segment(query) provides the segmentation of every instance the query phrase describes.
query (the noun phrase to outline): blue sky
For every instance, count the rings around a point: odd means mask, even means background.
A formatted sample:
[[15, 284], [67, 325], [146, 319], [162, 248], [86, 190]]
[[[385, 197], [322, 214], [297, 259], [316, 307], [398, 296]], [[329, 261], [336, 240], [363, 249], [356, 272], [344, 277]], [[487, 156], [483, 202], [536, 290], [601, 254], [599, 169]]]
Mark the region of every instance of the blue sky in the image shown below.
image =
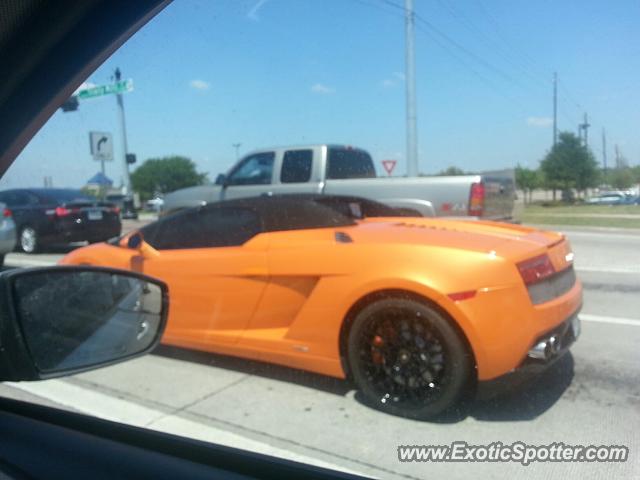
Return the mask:
[[[236, 159], [232, 143], [241, 142], [241, 152], [273, 145], [336, 142], [360, 146], [372, 152], [381, 173], [380, 159], [398, 159], [395, 174], [405, 174], [404, 20], [400, 0], [177, 0], [155, 18], [86, 80], [94, 84], [108, 83], [115, 67], [134, 80], [135, 90], [125, 96], [129, 150], [137, 154], [139, 162], [147, 158], [176, 154], [188, 156], [211, 178], [228, 169]], [[535, 168], [551, 144], [551, 80], [554, 69], [559, 74], [559, 129], [575, 131], [584, 111], [590, 116], [590, 144], [601, 161], [601, 128], [607, 128], [608, 156], [612, 163], [615, 143], [631, 164], [640, 164], [640, 28], [640, 1], [559, 0], [416, 0], [417, 24], [416, 43], [419, 149], [420, 171], [432, 174], [452, 164], [471, 171], [525, 165]], [[51, 176], [55, 186], [79, 187], [100, 168], [89, 156], [88, 131], [112, 131], [117, 155], [121, 150], [114, 96], [82, 101], [78, 112], [54, 114], [0, 181], [0, 187], [41, 186], [44, 176]], [[107, 175], [119, 183], [123, 166], [119, 157], [107, 166]]]

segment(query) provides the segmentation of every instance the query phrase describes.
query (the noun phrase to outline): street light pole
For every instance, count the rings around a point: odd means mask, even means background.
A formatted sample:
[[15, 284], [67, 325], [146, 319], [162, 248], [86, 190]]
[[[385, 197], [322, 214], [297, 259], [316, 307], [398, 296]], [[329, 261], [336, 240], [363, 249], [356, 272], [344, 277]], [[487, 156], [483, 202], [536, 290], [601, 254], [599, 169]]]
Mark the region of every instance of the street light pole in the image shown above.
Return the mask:
[[231, 145], [235, 148], [236, 156], [236, 161], [239, 160], [239, 149], [242, 144], [243, 143], [235, 143]]
[[[118, 110], [118, 114], [122, 139], [123, 153], [122, 157], [123, 165], [123, 175], [124, 179], [125, 195], [132, 195], [132, 190], [129, 169], [129, 165], [127, 161], [128, 148], [126, 128], [125, 115], [124, 110], [123, 97], [121, 93], [116, 94]], [[115, 69], [114, 76], [116, 82], [121, 81], [121, 72], [119, 68]]]
[[557, 142], [557, 72], [554, 72], [553, 79], [553, 140], [552, 145], [555, 146]]
[[406, 83], [406, 112], [407, 172], [409, 177], [414, 177], [418, 175], [417, 121], [415, 68], [415, 21], [414, 4], [413, 0], [405, 0], [405, 51], [406, 73], [405, 77]]

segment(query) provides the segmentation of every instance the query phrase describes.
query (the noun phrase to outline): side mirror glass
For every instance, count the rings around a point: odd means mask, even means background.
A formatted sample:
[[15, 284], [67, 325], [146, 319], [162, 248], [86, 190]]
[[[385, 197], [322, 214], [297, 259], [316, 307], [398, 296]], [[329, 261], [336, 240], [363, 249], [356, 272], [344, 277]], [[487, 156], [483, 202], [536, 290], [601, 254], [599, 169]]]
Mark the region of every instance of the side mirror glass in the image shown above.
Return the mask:
[[138, 250], [137, 249], [141, 248], [142, 245], [144, 240], [142, 233], [138, 232], [136, 232], [129, 236], [127, 242], [127, 247], [130, 249]]
[[142, 233], [138, 231], [130, 235], [127, 240], [127, 247], [130, 249], [139, 251], [142, 256], [147, 259], [155, 258], [159, 255], [158, 251], [150, 245], [144, 241], [144, 237]]
[[167, 287], [163, 282], [146, 276], [126, 271], [84, 266], [61, 266], [7, 271], [0, 275], [0, 312], [3, 316], [3, 327], [0, 331], [0, 341], [4, 347], [0, 355], [0, 380], [30, 380], [55, 377], [108, 365], [144, 354], [157, 345], [164, 330], [168, 311]]

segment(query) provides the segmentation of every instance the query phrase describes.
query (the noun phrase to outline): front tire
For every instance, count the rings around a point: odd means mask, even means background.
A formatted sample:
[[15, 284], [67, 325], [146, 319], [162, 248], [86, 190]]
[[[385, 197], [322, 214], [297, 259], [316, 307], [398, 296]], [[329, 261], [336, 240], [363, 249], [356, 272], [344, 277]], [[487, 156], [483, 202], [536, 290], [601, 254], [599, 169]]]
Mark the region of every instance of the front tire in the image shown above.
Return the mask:
[[473, 362], [465, 343], [449, 319], [432, 306], [414, 299], [397, 297], [376, 301], [360, 311], [355, 318], [348, 339], [348, 357], [352, 375], [366, 402], [375, 408], [395, 415], [422, 420], [437, 416], [461, 400], [472, 378]]
[[36, 253], [39, 248], [39, 237], [35, 229], [29, 226], [26, 226], [21, 229], [18, 241], [20, 251], [29, 254]]

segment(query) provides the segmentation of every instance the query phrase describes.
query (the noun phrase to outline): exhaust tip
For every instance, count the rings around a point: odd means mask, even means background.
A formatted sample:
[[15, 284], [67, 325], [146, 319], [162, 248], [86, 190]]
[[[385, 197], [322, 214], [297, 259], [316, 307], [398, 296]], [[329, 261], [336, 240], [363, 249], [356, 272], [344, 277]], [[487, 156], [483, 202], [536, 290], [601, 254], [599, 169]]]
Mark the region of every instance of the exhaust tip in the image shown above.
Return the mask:
[[559, 339], [557, 335], [553, 335], [539, 342], [530, 349], [528, 353], [528, 357], [538, 360], [548, 360], [552, 357], [558, 352], [560, 344]]

